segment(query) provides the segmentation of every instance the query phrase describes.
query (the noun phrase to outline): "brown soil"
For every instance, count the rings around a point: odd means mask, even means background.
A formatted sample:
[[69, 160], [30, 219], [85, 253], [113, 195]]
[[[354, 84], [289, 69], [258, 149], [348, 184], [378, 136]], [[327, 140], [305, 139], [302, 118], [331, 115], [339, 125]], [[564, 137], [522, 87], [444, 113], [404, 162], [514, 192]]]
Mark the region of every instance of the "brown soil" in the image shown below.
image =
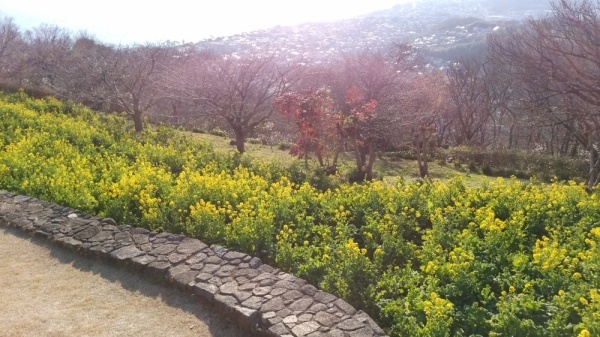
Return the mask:
[[249, 333], [238, 328], [233, 321], [216, 313], [212, 306], [201, 300], [160, 283], [154, 283], [139, 275], [119, 268], [104, 262], [83, 257], [57, 246], [47, 244], [44, 239], [34, 238], [12, 229], [0, 229], [0, 335], [5, 336], [186, 336], [250, 337]]

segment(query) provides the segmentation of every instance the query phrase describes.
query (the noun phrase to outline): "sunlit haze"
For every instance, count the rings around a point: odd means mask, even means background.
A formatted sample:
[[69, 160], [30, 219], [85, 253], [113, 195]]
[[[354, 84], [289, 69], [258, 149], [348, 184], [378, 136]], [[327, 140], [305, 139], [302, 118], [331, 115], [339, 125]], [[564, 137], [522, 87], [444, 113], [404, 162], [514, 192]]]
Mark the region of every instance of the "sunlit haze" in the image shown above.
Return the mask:
[[116, 44], [174, 41], [194, 42], [211, 37], [224, 36], [281, 25], [293, 25], [306, 22], [334, 21], [388, 8], [408, 0], [363, 0], [359, 1], [325, 0], [284, 1], [268, 0], [245, 0], [189, 1], [177, 0], [154, 2], [133, 0], [76, 1], [68, 0], [29, 0], [25, 1], [11, 0], [0, 0], [0, 16], [12, 17], [23, 30], [30, 29], [44, 23], [66, 28], [73, 32], [86, 31], [101, 41]]

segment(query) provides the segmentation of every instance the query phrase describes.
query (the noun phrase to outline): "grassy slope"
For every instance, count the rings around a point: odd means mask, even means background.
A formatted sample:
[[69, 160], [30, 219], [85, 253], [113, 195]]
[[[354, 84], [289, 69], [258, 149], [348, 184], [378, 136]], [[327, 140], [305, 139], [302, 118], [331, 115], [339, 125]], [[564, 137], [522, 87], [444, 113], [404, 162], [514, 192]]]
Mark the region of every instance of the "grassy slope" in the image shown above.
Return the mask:
[[[384, 157], [378, 158], [375, 164], [375, 171], [383, 176], [386, 181], [395, 182], [401, 177], [407, 180], [413, 180], [419, 178], [419, 173], [416, 161], [412, 160], [396, 159], [392, 159]], [[465, 184], [471, 186], [480, 186], [488, 177], [482, 175], [463, 172], [455, 169], [450, 165], [441, 165], [434, 161], [429, 163], [430, 175], [432, 179], [446, 180], [458, 176], [462, 176]], [[283, 151], [274, 146], [246, 143], [246, 150], [248, 155], [254, 158], [267, 161], [274, 161], [285, 165], [289, 165], [298, 159], [290, 154], [287, 150]], [[225, 153], [230, 152], [236, 152], [235, 145], [229, 145], [230, 139], [226, 137], [190, 132], [191, 136], [211, 143], [216, 151]], [[354, 164], [353, 160], [350, 154], [344, 154], [341, 158], [339, 168], [341, 172], [346, 172], [352, 168]], [[316, 165], [313, 161], [311, 164]]]

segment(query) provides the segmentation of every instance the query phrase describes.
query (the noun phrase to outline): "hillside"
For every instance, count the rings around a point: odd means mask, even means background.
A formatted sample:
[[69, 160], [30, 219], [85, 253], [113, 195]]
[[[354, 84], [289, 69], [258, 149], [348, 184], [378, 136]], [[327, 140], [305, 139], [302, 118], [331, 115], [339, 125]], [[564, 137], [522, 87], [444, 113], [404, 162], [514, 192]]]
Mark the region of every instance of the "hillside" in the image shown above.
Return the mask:
[[499, 28], [532, 16], [537, 17], [544, 15], [550, 8], [550, 4], [542, 1], [503, 1], [501, 5], [497, 2], [485, 0], [449, 0], [443, 1], [423, 0], [397, 5], [389, 9], [342, 21], [326, 23], [310, 23], [294, 26], [282, 26], [225, 37], [221, 37], [198, 42], [197, 47], [201, 49], [211, 49], [218, 52], [243, 54], [267, 47], [283, 55], [301, 55], [310, 60], [318, 61], [339, 53], [372, 48], [386, 48], [397, 42], [412, 44], [420, 48], [437, 64], [443, 64], [455, 58], [477, 52], [487, 34]]

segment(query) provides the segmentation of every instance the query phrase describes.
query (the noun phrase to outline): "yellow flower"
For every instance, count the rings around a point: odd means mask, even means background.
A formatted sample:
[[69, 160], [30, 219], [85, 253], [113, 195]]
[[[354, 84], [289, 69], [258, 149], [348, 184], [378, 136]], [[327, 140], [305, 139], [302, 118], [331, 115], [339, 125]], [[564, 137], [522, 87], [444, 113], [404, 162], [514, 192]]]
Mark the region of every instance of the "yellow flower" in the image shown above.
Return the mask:
[[583, 329], [578, 335], [577, 337], [591, 337], [591, 336], [590, 332], [586, 329]]

